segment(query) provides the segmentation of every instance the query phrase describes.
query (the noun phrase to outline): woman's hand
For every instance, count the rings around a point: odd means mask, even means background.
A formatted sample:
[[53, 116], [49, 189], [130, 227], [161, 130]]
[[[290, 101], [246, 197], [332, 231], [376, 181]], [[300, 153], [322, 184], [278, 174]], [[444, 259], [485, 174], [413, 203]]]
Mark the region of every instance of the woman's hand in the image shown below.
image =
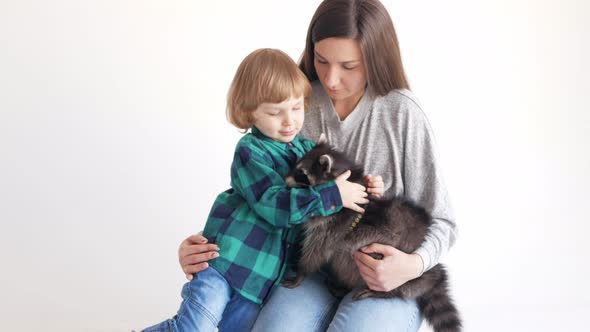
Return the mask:
[[384, 192], [384, 182], [381, 176], [365, 175], [363, 179], [367, 188], [367, 192], [373, 196], [377, 198], [381, 198], [383, 196]]
[[[421, 275], [423, 268], [422, 258], [416, 254], [407, 254], [391, 246], [374, 243], [354, 253], [353, 257], [359, 269], [361, 276], [371, 290], [385, 292], [390, 291], [402, 285], [408, 281], [416, 278]], [[381, 260], [376, 259], [368, 255], [370, 253], [377, 253], [384, 256]]]
[[339, 175], [335, 180], [336, 184], [340, 193], [341, 198], [343, 207], [347, 208], [360, 213], [364, 213], [364, 209], [356, 204], [366, 204], [369, 202], [367, 198], [366, 188], [359, 184], [351, 182], [347, 180], [351, 176], [351, 171], [349, 170]]
[[218, 252], [219, 248], [216, 244], [208, 244], [206, 238], [200, 234], [192, 235], [185, 239], [181, 244], [178, 252], [180, 264], [188, 280], [192, 280], [193, 274], [205, 270], [208, 266], [208, 261], [219, 256]]

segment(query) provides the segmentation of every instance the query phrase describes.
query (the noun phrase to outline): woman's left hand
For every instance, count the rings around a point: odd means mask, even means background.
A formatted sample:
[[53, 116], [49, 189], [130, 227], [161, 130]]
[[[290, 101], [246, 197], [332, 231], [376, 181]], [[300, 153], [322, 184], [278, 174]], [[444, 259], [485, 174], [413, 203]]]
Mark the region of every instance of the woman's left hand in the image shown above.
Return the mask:
[[[354, 253], [353, 257], [359, 269], [361, 276], [371, 290], [384, 292], [392, 290], [402, 285], [408, 281], [419, 277], [423, 269], [423, 265], [422, 258], [416, 254], [407, 254], [391, 246], [374, 243]], [[370, 253], [377, 253], [383, 255], [383, 259], [379, 260], [367, 255]]]

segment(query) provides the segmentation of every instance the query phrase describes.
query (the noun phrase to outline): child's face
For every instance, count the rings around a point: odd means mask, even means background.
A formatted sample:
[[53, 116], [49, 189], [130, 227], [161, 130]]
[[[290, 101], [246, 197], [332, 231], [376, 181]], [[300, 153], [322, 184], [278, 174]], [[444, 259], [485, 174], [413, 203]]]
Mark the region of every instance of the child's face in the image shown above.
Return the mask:
[[254, 124], [264, 135], [277, 141], [288, 143], [294, 139], [301, 129], [304, 119], [304, 99], [302, 95], [301, 97], [292, 97], [280, 103], [262, 103], [252, 114], [254, 120]]

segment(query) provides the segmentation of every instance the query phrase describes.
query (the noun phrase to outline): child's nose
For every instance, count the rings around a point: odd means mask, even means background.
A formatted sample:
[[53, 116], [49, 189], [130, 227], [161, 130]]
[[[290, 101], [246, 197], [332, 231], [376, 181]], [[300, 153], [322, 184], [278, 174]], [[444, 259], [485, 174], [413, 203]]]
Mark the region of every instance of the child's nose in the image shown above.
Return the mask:
[[283, 124], [284, 126], [288, 126], [292, 124], [293, 122], [293, 117], [289, 115], [286, 115], [283, 120]]

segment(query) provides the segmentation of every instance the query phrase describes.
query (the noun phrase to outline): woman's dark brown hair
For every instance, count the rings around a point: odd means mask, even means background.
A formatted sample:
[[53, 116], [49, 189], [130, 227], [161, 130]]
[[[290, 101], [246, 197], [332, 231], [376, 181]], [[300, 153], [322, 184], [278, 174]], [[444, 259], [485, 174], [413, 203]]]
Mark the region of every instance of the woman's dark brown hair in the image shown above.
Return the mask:
[[314, 66], [314, 44], [324, 39], [334, 37], [355, 39], [359, 42], [365, 65], [368, 85], [376, 95], [385, 95], [395, 89], [410, 89], [402, 63], [398, 40], [395, 31], [392, 21], [385, 7], [377, 0], [325, 0], [320, 4], [311, 21], [308, 30], [305, 49], [299, 67], [306, 75], [310, 81], [318, 80], [318, 76]]

